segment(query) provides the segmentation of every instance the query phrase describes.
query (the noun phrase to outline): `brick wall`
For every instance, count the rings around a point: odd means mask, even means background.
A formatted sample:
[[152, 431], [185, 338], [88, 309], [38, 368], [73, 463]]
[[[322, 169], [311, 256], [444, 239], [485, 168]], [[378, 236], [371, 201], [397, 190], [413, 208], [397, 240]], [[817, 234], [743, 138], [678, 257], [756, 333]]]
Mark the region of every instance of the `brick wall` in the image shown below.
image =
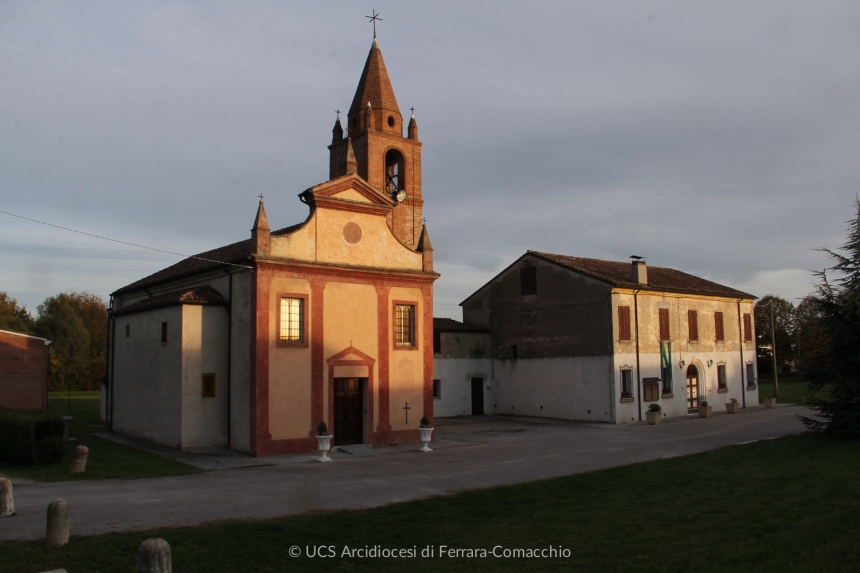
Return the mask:
[[49, 347], [43, 339], [0, 330], [0, 407], [14, 409], [45, 409], [47, 402], [47, 373], [49, 357]]

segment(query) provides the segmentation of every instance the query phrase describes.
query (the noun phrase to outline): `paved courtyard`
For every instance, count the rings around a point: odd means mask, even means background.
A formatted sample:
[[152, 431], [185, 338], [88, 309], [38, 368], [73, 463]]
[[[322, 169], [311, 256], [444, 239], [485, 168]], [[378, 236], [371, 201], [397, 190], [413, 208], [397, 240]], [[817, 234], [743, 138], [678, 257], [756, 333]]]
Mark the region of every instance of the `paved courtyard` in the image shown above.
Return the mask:
[[232, 518], [263, 518], [327, 509], [363, 508], [464, 490], [524, 482], [685, 455], [735, 444], [799, 433], [805, 429], [795, 416], [812, 412], [798, 406], [781, 406], [775, 409], [751, 408], [734, 415], [716, 412], [712, 418], [665, 419], [658, 427], [640, 423], [621, 425], [595, 424], [510, 416], [461, 417], [437, 420], [433, 453], [418, 453], [415, 445], [355, 449], [353, 453], [333, 452], [334, 463], [316, 464], [309, 455], [255, 459], [227, 452], [165, 453], [211, 471], [187, 476], [130, 480], [109, 480], [56, 483], [19, 483], [14, 487], [17, 516], [0, 520], [0, 540], [30, 540], [44, 537], [46, 506], [54, 499], [65, 498], [71, 506], [72, 535], [93, 535], [116, 531], [187, 525]]

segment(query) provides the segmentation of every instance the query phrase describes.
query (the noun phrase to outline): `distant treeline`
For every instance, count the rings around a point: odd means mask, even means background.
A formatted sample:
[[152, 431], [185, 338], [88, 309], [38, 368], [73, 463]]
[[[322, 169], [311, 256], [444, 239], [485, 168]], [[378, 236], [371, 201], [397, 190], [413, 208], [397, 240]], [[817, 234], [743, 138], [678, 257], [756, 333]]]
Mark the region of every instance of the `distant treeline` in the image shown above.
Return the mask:
[[63, 293], [46, 299], [42, 304], [38, 305], [35, 318], [25, 307], [18, 305], [16, 300], [4, 292], [0, 292], [0, 329], [13, 331], [42, 337], [53, 341], [50, 350], [49, 391], [80, 390], [99, 390], [101, 379], [106, 375], [107, 305], [101, 297], [84, 292]]

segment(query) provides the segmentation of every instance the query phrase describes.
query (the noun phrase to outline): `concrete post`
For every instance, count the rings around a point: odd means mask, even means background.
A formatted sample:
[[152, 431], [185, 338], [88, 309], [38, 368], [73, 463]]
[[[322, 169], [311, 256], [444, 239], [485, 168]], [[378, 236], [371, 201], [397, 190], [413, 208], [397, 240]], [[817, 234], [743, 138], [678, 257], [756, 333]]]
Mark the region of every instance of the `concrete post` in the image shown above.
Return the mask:
[[61, 547], [68, 543], [70, 532], [70, 508], [68, 502], [63, 499], [57, 499], [49, 504], [47, 512], [46, 547]]
[[171, 562], [171, 550], [169, 545], [165, 540], [158, 538], [153, 538], [145, 541], [139, 546], [137, 553], [137, 573], [171, 573], [172, 569]]
[[14, 511], [13, 489], [11, 481], [6, 478], [0, 478], [0, 517], [7, 517], [13, 515]]
[[81, 445], [76, 447], [75, 455], [71, 465], [71, 473], [82, 473], [85, 471], [88, 457], [88, 447]]

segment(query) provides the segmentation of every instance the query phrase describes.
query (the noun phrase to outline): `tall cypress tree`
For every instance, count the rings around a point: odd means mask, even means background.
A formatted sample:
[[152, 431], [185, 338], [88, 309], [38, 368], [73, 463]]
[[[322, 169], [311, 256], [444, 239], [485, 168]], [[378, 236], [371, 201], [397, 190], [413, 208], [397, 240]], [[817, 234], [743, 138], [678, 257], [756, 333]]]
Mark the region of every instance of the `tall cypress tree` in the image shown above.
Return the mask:
[[824, 343], [823, 351], [809, 362], [807, 371], [812, 389], [827, 389], [829, 400], [815, 399], [810, 401], [810, 407], [818, 412], [817, 418], [801, 417], [807, 427], [838, 436], [860, 439], [860, 198], [854, 202], [857, 212], [855, 218], [848, 223], [848, 238], [840, 253], [824, 249], [835, 263], [832, 267], [816, 274], [820, 280], [816, 295], [810, 299], [817, 309], [817, 320]]

